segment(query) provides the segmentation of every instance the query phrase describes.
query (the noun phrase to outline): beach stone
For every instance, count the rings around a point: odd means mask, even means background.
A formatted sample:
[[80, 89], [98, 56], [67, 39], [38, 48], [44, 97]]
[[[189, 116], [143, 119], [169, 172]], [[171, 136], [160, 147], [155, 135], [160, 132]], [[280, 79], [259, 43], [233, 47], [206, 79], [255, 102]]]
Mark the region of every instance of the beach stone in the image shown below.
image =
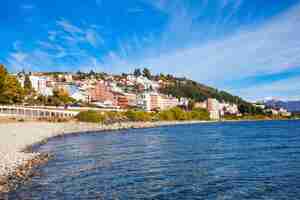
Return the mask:
[[8, 177], [14, 176], [23, 179], [33, 175], [33, 173], [27, 173], [36, 166], [45, 163], [49, 159], [51, 159], [51, 155], [35, 153], [32, 153], [32, 145], [37, 144], [42, 144], [47, 142], [49, 138], [59, 136], [63, 137], [67, 134], [89, 132], [105, 131], [125, 129], [136, 128], [145, 128], [184, 123], [193, 123], [191, 122], [139, 122], [126, 122], [111, 124], [103, 124], [83, 123], [73, 122], [61, 123], [39, 122], [25, 122], [21, 123], [16, 123], [0, 124], [0, 131], [1, 135], [0, 146], [0, 190], [6, 190], [7, 188]]

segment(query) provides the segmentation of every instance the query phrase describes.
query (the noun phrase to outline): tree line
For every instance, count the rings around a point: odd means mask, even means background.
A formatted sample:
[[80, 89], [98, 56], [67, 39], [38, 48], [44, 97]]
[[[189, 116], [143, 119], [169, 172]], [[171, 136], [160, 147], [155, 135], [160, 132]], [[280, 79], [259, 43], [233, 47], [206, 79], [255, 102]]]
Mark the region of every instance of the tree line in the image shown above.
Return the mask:
[[25, 92], [21, 85], [15, 77], [9, 74], [4, 65], [0, 64], [0, 104], [9, 104], [22, 103], [25, 96]]
[[79, 121], [85, 122], [104, 123], [129, 122], [128, 121], [140, 122], [163, 121], [180, 121], [199, 120], [203, 120], [207, 121], [211, 119], [210, 118], [208, 111], [204, 109], [195, 109], [188, 111], [182, 109], [178, 107], [175, 107], [170, 109], [157, 112], [148, 112], [141, 110], [130, 110], [123, 112], [104, 112], [106, 113], [91, 110], [87, 111], [83, 111], [79, 113], [76, 117]]

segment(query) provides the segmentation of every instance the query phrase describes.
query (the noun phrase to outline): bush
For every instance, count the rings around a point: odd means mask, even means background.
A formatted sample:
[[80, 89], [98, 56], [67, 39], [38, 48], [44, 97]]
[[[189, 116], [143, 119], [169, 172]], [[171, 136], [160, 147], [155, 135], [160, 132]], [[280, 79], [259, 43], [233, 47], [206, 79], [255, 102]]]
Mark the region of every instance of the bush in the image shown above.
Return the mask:
[[105, 112], [104, 115], [104, 119], [106, 123], [112, 123], [124, 121], [126, 120], [126, 117], [124, 113], [123, 112], [109, 111], [110, 112]]
[[204, 109], [193, 109], [190, 113], [192, 121], [193, 120], [210, 120], [210, 115], [208, 111]]
[[187, 115], [185, 111], [178, 107], [175, 107], [169, 110], [173, 113], [173, 115], [175, 120], [184, 121], [182, 120], [187, 120]]
[[209, 120], [209, 114], [206, 110], [202, 109], [195, 109], [189, 112], [185, 111], [179, 107], [175, 107], [168, 110], [164, 110], [157, 113], [153, 112], [147, 112], [140, 110], [129, 110], [125, 112], [105, 112], [103, 115], [95, 111], [88, 111], [80, 112], [76, 118], [80, 121], [87, 122], [91, 122], [100, 123], [98, 122], [113, 123], [123, 121], [143, 122], [154, 121], [170, 121], [201, 120]]
[[104, 116], [102, 114], [95, 111], [88, 110], [90, 111], [83, 111], [79, 113], [76, 117], [79, 121], [86, 122], [98, 123], [102, 123], [104, 120]]
[[185, 111], [178, 107], [177, 107], [166, 110], [165, 110], [158, 113], [158, 119], [162, 121], [171, 121], [178, 120], [176, 121], [194, 120], [208, 120], [210, 119], [208, 111], [204, 109], [195, 109], [189, 112]]
[[161, 121], [171, 121], [175, 120], [173, 113], [169, 110], [164, 110], [166, 111], [162, 111], [158, 113], [158, 120]]
[[130, 121], [152, 121], [152, 116], [153, 118], [152, 114], [144, 111], [140, 111], [130, 110], [126, 112], [125, 113], [126, 118]]

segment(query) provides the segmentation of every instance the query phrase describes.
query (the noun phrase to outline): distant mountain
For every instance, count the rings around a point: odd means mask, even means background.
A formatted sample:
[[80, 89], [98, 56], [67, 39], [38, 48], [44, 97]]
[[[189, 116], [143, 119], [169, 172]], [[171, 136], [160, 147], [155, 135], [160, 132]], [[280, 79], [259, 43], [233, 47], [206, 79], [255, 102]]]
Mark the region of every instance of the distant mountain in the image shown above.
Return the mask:
[[300, 101], [290, 101], [274, 100], [268, 100], [267, 102], [266, 100], [264, 104], [269, 107], [276, 108], [282, 108], [286, 109], [290, 112], [300, 112]]

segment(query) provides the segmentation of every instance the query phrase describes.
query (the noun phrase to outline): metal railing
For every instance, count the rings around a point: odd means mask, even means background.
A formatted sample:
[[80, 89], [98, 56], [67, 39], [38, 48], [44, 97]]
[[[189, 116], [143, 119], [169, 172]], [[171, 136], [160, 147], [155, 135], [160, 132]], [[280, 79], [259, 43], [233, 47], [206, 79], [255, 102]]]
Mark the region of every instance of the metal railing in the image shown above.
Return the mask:
[[70, 118], [76, 116], [79, 112], [80, 111], [75, 111], [59, 109], [51, 108], [52, 109], [43, 108], [39, 108], [20, 106], [16, 106], [0, 105], [0, 115], [5, 116], [19, 116], [31, 118]]

